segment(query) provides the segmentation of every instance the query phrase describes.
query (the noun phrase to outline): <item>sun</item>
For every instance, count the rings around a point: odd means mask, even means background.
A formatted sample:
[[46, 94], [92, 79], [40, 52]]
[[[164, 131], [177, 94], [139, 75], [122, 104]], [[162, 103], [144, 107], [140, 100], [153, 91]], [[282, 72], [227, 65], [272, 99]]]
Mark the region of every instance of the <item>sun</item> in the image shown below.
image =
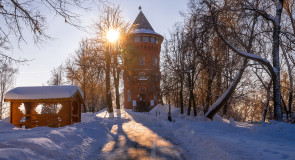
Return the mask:
[[107, 34], [107, 40], [112, 43], [113, 43], [119, 39], [119, 36], [120, 34], [118, 30], [110, 29], [109, 31], [108, 29], [106, 36]]

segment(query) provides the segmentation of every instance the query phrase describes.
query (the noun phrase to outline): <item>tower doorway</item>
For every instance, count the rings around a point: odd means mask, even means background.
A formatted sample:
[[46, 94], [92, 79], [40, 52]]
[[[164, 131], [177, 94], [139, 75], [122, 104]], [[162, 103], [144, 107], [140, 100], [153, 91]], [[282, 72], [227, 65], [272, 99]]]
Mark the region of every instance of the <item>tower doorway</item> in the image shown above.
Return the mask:
[[138, 105], [141, 106], [146, 106], [146, 95], [144, 94], [140, 94], [139, 97], [139, 101]]

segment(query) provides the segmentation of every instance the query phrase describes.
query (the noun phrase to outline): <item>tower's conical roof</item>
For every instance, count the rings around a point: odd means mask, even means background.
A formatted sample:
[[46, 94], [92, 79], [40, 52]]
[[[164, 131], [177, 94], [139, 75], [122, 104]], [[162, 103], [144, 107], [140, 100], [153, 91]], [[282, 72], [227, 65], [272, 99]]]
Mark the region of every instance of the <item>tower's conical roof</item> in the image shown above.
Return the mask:
[[135, 29], [146, 29], [154, 31], [154, 30], [145, 16], [142, 11], [140, 11], [133, 24], [135, 27]]
[[128, 32], [133, 32], [134, 34], [143, 33], [159, 35], [161, 36], [160, 34], [156, 33], [147, 19], [142, 11], [140, 10], [139, 14], [138, 15], [133, 23], [133, 24], [130, 31]]

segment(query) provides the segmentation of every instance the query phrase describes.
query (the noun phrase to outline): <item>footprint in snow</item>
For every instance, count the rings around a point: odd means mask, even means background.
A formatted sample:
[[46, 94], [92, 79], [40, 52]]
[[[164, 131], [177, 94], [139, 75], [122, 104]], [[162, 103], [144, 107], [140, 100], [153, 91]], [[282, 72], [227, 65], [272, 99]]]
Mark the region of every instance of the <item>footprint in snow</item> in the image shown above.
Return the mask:
[[273, 154], [278, 154], [278, 152], [267, 149], [262, 150], [265, 152], [269, 152]]
[[284, 154], [281, 155], [283, 156], [279, 157], [283, 159], [287, 159], [291, 156]]

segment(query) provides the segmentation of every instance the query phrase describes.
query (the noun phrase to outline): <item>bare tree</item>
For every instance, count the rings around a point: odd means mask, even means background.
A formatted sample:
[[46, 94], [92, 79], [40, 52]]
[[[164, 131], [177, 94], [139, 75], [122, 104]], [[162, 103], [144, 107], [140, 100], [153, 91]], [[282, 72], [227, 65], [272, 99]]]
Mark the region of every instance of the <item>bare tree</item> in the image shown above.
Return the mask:
[[47, 81], [47, 84], [50, 85], [62, 85], [66, 84], [66, 79], [65, 70], [62, 64], [60, 65], [56, 68], [54, 68], [51, 72], [51, 77], [49, 81]]
[[[103, 57], [101, 57], [101, 54], [98, 54], [99, 50], [95, 44], [94, 46], [91, 40], [87, 39], [81, 41], [80, 46], [73, 56], [69, 57], [66, 63], [65, 67], [67, 79], [72, 83], [70, 84], [78, 85], [81, 89], [83, 93], [85, 102], [83, 106], [83, 112], [90, 111], [94, 111], [96, 106], [98, 107], [104, 105], [105, 99], [102, 97], [104, 89], [101, 89], [104, 87], [103, 83], [105, 76], [103, 70], [104, 66]], [[101, 105], [99, 101], [102, 101]]]
[[43, 39], [49, 38], [45, 32], [46, 26], [47, 25], [45, 13], [47, 8], [51, 12], [55, 13], [55, 15], [60, 16], [64, 18], [65, 22], [76, 27], [81, 27], [79, 24], [80, 20], [79, 19], [79, 14], [75, 13], [71, 11], [74, 7], [78, 7], [82, 9], [87, 9], [82, 4], [88, 3], [87, 1], [75, 0], [47, 0], [39, 2], [35, 1], [26, 0], [21, 2], [17, 0], [1, 0], [0, 5], [0, 9], [1, 21], [3, 24], [0, 28], [1, 32], [0, 37], [4, 38], [8, 38], [10, 34], [13, 34], [21, 41], [25, 40], [23, 34], [24, 29], [28, 29], [32, 31], [35, 42], [38, 42]]
[[[190, 112], [190, 107], [193, 103], [197, 104], [197, 110], [203, 110], [206, 117], [212, 119], [215, 114], [219, 112], [227, 117], [234, 117], [241, 121], [250, 120], [271, 119], [282, 120], [282, 112], [286, 111], [288, 118], [291, 112], [294, 86], [293, 81], [295, 61], [294, 60], [294, 35], [294, 19], [293, 21], [294, 0], [276, 0], [272, 1], [264, 0], [238, 0], [234, 1], [228, 0], [190, 0], [188, 6], [188, 13], [184, 15], [184, 24], [175, 29], [170, 36], [164, 43], [164, 57], [162, 73], [162, 81], [163, 92], [172, 103], [187, 106]], [[192, 102], [190, 97], [195, 97], [195, 100]], [[284, 80], [279, 80], [282, 74]], [[195, 82], [191, 83], [194, 78]], [[193, 71], [191, 69], [195, 67]]]
[[[170, 39], [165, 40], [164, 44], [163, 57], [162, 81], [164, 83], [162, 83], [165, 89], [165, 93], [176, 91], [176, 96], [175, 101], [171, 101], [173, 103], [180, 107], [180, 112], [182, 116], [184, 113], [184, 87], [186, 74], [185, 67], [185, 53], [187, 48], [185, 45], [185, 34], [182, 26], [176, 24], [174, 33], [170, 33]], [[170, 83], [173, 82], [175, 83]], [[164, 94], [167, 95], [169, 94]]]
[[[211, 0], [212, 1], [204, 1], [208, 5], [212, 19], [212, 20], [215, 25], [215, 29], [220, 37], [224, 42], [226, 44], [235, 52], [239, 55], [257, 62], [265, 66], [270, 73], [273, 81], [273, 91], [274, 113], [274, 118], [279, 121], [283, 120], [282, 119], [281, 101], [280, 82], [280, 55], [279, 51], [280, 45], [280, 40], [279, 36], [281, 32], [281, 19], [284, 0], [278, 0], [275, 2], [267, 2], [262, 0], [260, 1], [253, 1], [242, 0], [238, 1], [238, 6], [233, 5], [234, 8], [228, 7], [229, 10], [233, 10], [238, 11], [242, 13], [248, 12], [252, 12], [256, 14], [260, 17], [261, 16], [266, 22], [270, 22], [273, 30], [272, 34], [272, 58], [273, 62], [272, 64], [265, 58], [263, 58], [259, 55], [253, 53], [249, 50], [245, 52], [239, 49], [234, 45], [223, 37], [219, 30], [217, 26], [218, 20], [218, 14], [227, 9], [228, 8], [222, 8], [225, 6], [220, 6], [217, 8], [218, 4]], [[266, 11], [268, 9], [273, 9], [274, 17]]]
[[[75, 27], [79, 29], [84, 29], [81, 25], [80, 19], [80, 15], [78, 14], [77, 7], [81, 10], [85, 10], [90, 8], [90, 4], [94, 4], [92, 0], [87, 1], [77, 0], [45, 0], [39, 1], [25, 0], [21, 1], [17, 0], [0, 0], [0, 23], [1, 21], [0, 30], [0, 39], [4, 40], [7, 45], [9, 45], [9, 49], [14, 47], [11, 42], [14, 36], [17, 40], [20, 47], [20, 42], [25, 42], [29, 38], [24, 36], [24, 32], [31, 31], [33, 40], [37, 45], [51, 38], [49, 34], [46, 31], [48, 27], [49, 23], [48, 24], [47, 19], [46, 13], [51, 13], [55, 15], [64, 19], [64, 22]], [[16, 60], [8, 55], [0, 52], [0, 57], [5, 58], [9, 58], [12, 60]], [[25, 59], [20, 61], [26, 61]], [[76, 10], [75, 12], [72, 10]]]
[[[117, 109], [120, 109], [120, 100], [119, 87], [120, 77], [122, 69], [122, 58], [120, 61], [121, 56], [120, 51], [123, 47], [125, 40], [124, 38], [127, 33], [127, 29], [129, 24], [124, 21], [121, 15], [121, 11], [119, 6], [104, 6], [98, 19], [95, 23], [95, 31], [97, 36], [93, 40], [100, 45], [101, 49], [101, 53], [103, 54], [105, 62], [105, 80], [107, 107], [111, 117], [113, 113], [112, 100], [111, 77], [111, 73], [113, 70], [113, 75], [115, 90], [115, 96]], [[108, 42], [106, 36], [107, 32], [112, 29], [117, 30], [120, 34], [120, 40], [114, 43]], [[111, 72], [111, 68], [113, 69]]]
[[18, 69], [14, 68], [12, 65], [11, 61], [7, 60], [0, 60], [0, 119], [2, 119], [4, 103], [3, 104], [4, 98], [4, 96], [7, 91], [12, 87], [15, 77], [18, 71]]

